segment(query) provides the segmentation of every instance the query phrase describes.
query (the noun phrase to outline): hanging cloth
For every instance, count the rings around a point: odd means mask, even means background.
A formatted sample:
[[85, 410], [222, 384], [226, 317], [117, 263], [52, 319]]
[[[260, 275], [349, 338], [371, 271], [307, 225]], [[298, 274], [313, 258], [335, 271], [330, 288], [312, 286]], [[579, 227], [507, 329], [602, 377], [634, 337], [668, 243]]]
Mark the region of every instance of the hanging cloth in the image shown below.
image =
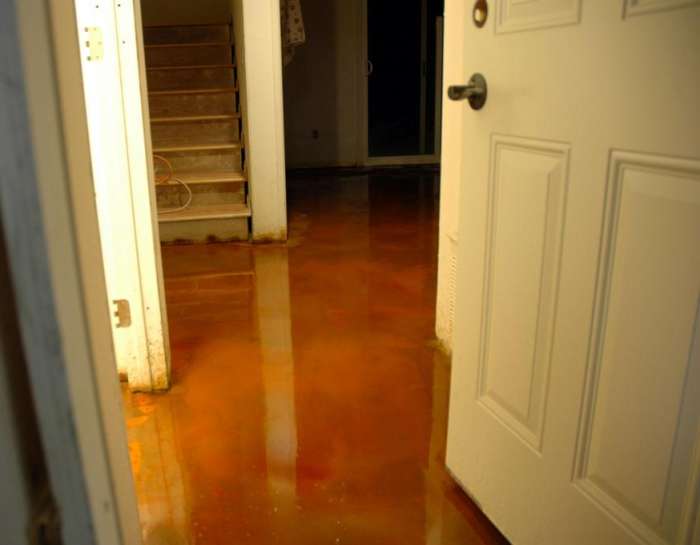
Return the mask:
[[295, 49], [306, 41], [305, 31], [301, 7], [300, 0], [281, 0], [281, 23], [283, 58], [285, 67], [291, 62], [295, 53]]

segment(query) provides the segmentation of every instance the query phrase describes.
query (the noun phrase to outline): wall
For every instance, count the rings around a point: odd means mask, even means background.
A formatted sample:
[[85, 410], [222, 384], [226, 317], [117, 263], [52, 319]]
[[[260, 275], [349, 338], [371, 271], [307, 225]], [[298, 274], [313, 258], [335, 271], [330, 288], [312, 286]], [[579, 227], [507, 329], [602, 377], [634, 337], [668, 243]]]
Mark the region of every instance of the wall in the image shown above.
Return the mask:
[[286, 189], [284, 119], [282, 80], [282, 62], [279, 0], [230, 0], [234, 23], [234, 31], [241, 100], [244, 114], [244, 133], [246, 154], [246, 167], [249, 183], [252, 212], [253, 240], [259, 242], [284, 241], [287, 237]]
[[230, 0], [141, 0], [142, 14], [144, 25], [206, 24], [228, 22], [231, 15]]
[[[284, 70], [285, 137], [287, 144], [287, 166], [292, 167], [331, 166], [350, 166], [358, 164], [358, 140], [361, 124], [361, 116], [359, 110], [359, 94], [362, 89], [364, 74], [361, 70], [360, 53], [362, 49], [361, 20], [362, 0], [303, 0], [302, 6], [307, 38], [307, 43], [298, 48], [294, 59]], [[314, 131], [318, 131], [318, 137], [313, 136]]]
[[37, 487], [46, 482], [46, 476], [36, 423], [16, 319], [15, 304], [11, 288], [11, 283], [6, 265], [8, 260], [3, 239], [0, 235], [0, 306], [3, 310], [0, 314], [0, 484], [0, 525], [3, 542], [8, 545], [19, 545], [27, 543], [27, 532]]

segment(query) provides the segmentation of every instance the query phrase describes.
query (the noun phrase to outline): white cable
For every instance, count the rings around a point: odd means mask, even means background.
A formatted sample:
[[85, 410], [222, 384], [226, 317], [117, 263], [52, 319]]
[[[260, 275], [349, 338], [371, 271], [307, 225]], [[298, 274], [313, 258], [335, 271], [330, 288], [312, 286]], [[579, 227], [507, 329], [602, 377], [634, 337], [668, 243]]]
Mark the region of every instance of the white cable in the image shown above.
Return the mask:
[[190, 205], [193, 199], [193, 194], [191, 188], [185, 182], [178, 178], [174, 177], [169, 179], [180, 184], [184, 187], [188, 194], [187, 202], [183, 205], [179, 207], [175, 208], [167, 208], [165, 209], [159, 208], [158, 212], [164, 214], [179, 212], [187, 209]]
[[156, 176], [156, 185], [164, 185], [172, 181], [179, 183], [183, 186], [188, 194], [187, 202], [183, 205], [179, 207], [173, 208], [158, 209], [158, 212], [164, 214], [180, 212], [188, 208], [193, 200], [193, 194], [191, 189], [185, 182], [178, 178], [174, 177], [174, 170], [170, 161], [161, 155], [154, 154], [154, 159], [159, 160], [166, 164], [169, 172], [165, 178], [158, 179]]

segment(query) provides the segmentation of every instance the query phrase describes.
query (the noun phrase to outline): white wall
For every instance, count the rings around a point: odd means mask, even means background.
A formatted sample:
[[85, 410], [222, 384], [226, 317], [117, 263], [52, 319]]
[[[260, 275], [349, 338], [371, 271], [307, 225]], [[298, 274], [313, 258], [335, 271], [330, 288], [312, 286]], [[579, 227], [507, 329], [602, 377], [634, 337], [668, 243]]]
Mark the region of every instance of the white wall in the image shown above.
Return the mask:
[[[446, 350], [451, 350], [453, 325], [456, 277], [457, 242], [459, 203], [464, 151], [461, 146], [463, 117], [465, 112], [464, 103], [447, 100], [443, 100], [440, 223], [438, 265], [438, 282], [436, 316], [436, 335]], [[445, 0], [445, 30], [443, 76], [443, 87], [445, 91], [449, 85], [464, 83], [463, 49], [464, 45], [462, 29], [468, 18], [463, 0]]]
[[[359, 110], [359, 95], [364, 75], [361, 71], [362, 36], [361, 31], [362, 0], [303, 0], [302, 7], [306, 30], [307, 43], [298, 48], [294, 59], [284, 70], [285, 131], [287, 146], [287, 166], [292, 167], [329, 166], [350, 166], [358, 164], [358, 140], [361, 127], [361, 116]], [[314, 130], [318, 131], [318, 139], [311, 136]]]
[[231, 13], [230, 0], [141, 0], [143, 21], [145, 25], [205, 24], [229, 22]]
[[287, 229], [284, 121], [279, 0], [231, 0], [234, 22], [237, 62], [245, 127], [244, 132], [247, 156], [247, 170], [252, 208], [253, 240], [261, 242], [287, 240]]

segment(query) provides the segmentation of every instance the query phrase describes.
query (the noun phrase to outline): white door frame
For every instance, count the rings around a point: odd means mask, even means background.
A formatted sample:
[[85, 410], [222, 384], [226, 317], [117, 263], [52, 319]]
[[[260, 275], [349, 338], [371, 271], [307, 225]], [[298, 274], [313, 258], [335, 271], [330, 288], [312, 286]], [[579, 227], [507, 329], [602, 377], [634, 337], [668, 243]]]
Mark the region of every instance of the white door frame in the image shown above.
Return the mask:
[[[430, 155], [418, 155], [373, 157], [369, 157], [368, 126], [369, 87], [368, 70], [368, 26], [367, 22], [368, 6], [368, 0], [361, 0], [360, 20], [361, 42], [360, 53], [358, 62], [359, 100], [360, 123], [357, 146], [358, 164], [362, 166], [381, 166], [434, 164], [440, 162], [440, 137], [441, 129], [438, 123], [435, 128], [435, 144], [434, 153]], [[437, 62], [442, 59], [443, 41], [440, 22], [438, 23], [436, 65], [436, 87], [435, 116], [436, 120], [441, 120], [442, 68]], [[427, 12], [427, 0], [422, 0], [422, 12]], [[426, 29], [424, 24], [424, 34]]]
[[[442, 123], [441, 131], [440, 200], [438, 269], [435, 334], [441, 345], [446, 351], [451, 353], [457, 276], [458, 223], [463, 152], [462, 147], [462, 128], [463, 118], [467, 110], [462, 103], [443, 99], [441, 94]], [[442, 24], [445, 42], [458, 45], [444, 49], [441, 78], [444, 87], [464, 80], [463, 49], [464, 32], [463, 25], [467, 15], [465, 3], [461, 0], [446, 0], [445, 5], [444, 19]]]
[[[108, 305], [110, 314], [114, 314], [117, 300], [128, 302], [130, 312], [126, 326], [113, 316], [113, 332], [118, 369], [127, 376], [130, 388], [135, 391], [165, 390], [169, 387], [169, 354], [167, 338], [167, 324], [160, 254], [151, 146], [139, 0], [123, 1], [108, 0], [98, 3], [75, 0], [80, 44], [84, 91], [91, 146], [93, 172], [109, 300]], [[101, 51], [93, 49], [98, 39]], [[91, 36], [88, 29], [97, 29]]]
[[0, 4], [0, 71], [6, 84], [0, 85], [0, 159], [3, 181], [0, 185], [0, 218], [6, 242], [18, 312], [18, 320], [52, 491], [60, 511], [64, 543], [140, 545], [141, 539], [129, 460], [109, 318], [105, 310], [106, 295], [90, 161], [86, 115], [84, 105], [74, 3], [61, 0], [14, 0]]
[[[140, 0], [122, 1], [116, 2], [117, 32], [119, 39], [123, 104], [131, 186], [132, 205], [142, 298], [141, 304], [144, 321], [150, 374], [150, 390], [158, 391], [170, 388], [170, 345], [157, 211], [154, 168], [152, 158], [152, 150], [143, 29]], [[133, 391], [137, 386], [130, 383], [130, 387]]]

